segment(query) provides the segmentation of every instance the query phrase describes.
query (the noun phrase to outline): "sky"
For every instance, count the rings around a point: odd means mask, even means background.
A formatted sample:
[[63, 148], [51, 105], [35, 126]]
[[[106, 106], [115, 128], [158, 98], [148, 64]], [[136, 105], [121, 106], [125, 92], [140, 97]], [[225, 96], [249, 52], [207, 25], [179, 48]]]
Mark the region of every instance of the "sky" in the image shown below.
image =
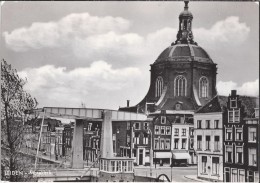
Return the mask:
[[[117, 109], [126, 106], [126, 100], [130, 100], [130, 105], [135, 105], [145, 97], [150, 85], [150, 66], [165, 48], [175, 41], [178, 28], [178, 17], [184, 6], [183, 2], [164, 1], [130, 2], [107, 2], [103, 1], [93, 2], [60, 2], [47, 1], [43, 2], [26, 1], [14, 2], [1, 3], [1, 56], [16, 69], [21, 77], [27, 79], [27, 83], [24, 88], [39, 101], [39, 107], [81, 107], [98, 108]], [[259, 90], [259, 5], [253, 2], [189, 2], [189, 9], [193, 15], [193, 33], [195, 41], [206, 50], [218, 67], [217, 82], [217, 90], [220, 95], [228, 95], [231, 89], [237, 89], [240, 95], [258, 96]]]

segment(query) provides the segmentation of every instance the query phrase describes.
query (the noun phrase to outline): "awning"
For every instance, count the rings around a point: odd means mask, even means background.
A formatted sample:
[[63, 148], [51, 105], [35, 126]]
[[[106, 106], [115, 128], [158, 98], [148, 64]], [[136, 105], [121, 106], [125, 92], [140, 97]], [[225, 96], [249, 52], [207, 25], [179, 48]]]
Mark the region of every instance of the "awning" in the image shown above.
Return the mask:
[[172, 153], [170, 152], [155, 152], [154, 158], [161, 158], [159, 159], [166, 158], [172, 158]]
[[189, 154], [187, 153], [172, 153], [173, 155], [173, 159], [190, 159], [191, 158]]

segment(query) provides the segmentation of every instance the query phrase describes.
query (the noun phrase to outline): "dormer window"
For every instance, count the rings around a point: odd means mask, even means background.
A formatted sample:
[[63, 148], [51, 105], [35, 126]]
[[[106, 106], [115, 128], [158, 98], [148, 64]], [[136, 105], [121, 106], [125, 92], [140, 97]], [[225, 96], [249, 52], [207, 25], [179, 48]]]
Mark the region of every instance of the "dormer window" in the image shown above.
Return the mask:
[[181, 104], [179, 103], [177, 103], [175, 107], [176, 110], [181, 110]]
[[237, 100], [235, 99], [232, 100], [231, 98], [230, 103], [230, 108], [237, 108]]
[[259, 108], [255, 108], [255, 118], [258, 118], [259, 116]]
[[161, 124], [166, 124], [166, 116], [161, 116]]

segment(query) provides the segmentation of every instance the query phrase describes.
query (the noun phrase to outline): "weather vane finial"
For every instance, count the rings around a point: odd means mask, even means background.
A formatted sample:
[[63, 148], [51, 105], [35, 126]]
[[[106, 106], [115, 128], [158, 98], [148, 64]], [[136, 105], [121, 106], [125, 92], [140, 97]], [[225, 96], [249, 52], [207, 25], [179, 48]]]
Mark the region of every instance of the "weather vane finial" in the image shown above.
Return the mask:
[[184, 1], [185, 5], [184, 10], [188, 10], [188, 6], [189, 0], [186, 0]]

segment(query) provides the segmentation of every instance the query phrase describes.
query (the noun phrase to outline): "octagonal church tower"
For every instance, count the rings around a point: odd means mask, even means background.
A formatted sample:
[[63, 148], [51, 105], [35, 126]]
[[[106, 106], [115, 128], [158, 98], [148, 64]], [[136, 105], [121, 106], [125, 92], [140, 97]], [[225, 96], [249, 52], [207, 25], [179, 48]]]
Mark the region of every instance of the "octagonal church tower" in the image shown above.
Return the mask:
[[185, 1], [184, 11], [181, 12], [179, 16], [179, 30], [177, 34], [177, 40], [163, 51], [151, 66], [151, 75], [149, 91], [142, 101], [136, 105], [131, 107], [129, 106], [118, 109], [124, 111], [128, 111], [149, 114], [158, 111], [163, 111], [167, 110], [174, 111], [176, 110], [193, 111], [204, 105], [217, 94], [216, 89], [216, 79], [217, 69], [216, 65], [212, 60], [206, 51], [195, 42], [192, 31], [192, 25], [193, 15], [188, 9], [188, 1]]
[[155, 109], [168, 110], [180, 109], [185, 110], [194, 110], [208, 102], [212, 97], [216, 95], [216, 64], [214, 64], [212, 60], [205, 50], [196, 43], [193, 38], [192, 25], [193, 15], [188, 9], [188, 3], [186, 0], [185, 4], [184, 11], [179, 14], [179, 30], [177, 36], [177, 40], [162, 52], [156, 60], [151, 66], [151, 81], [150, 88], [147, 95], [144, 100], [150, 103], [155, 103]]

